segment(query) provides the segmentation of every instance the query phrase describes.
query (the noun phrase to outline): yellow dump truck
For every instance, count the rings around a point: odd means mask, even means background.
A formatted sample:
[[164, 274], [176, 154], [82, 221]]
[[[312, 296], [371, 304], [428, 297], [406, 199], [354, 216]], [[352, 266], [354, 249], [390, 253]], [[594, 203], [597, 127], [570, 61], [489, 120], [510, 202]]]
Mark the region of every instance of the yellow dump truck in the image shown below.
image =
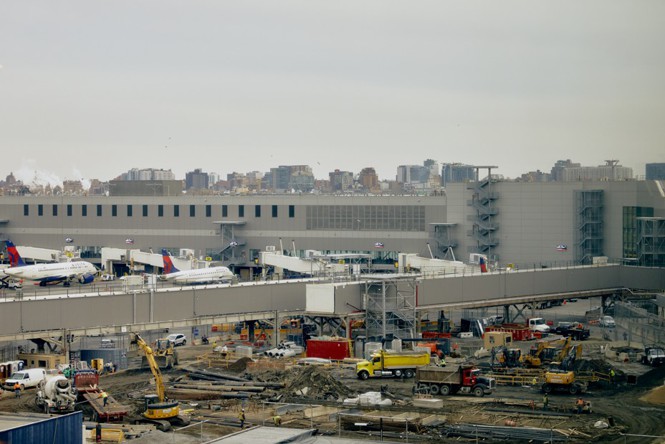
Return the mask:
[[405, 352], [395, 353], [381, 350], [372, 355], [371, 360], [364, 360], [356, 364], [356, 371], [359, 379], [365, 380], [371, 377], [398, 377], [413, 378], [417, 367], [430, 364], [430, 353], [412, 352]]

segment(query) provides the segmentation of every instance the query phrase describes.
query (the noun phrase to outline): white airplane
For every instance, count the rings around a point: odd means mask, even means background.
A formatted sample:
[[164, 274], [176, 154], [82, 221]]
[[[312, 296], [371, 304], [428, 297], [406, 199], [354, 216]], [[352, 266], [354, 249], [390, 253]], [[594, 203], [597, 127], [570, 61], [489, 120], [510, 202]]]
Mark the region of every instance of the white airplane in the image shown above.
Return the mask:
[[5, 275], [16, 280], [22, 280], [35, 281], [41, 286], [61, 283], [65, 286], [69, 286], [72, 281], [76, 279], [80, 284], [88, 284], [93, 282], [99, 270], [91, 263], [83, 261], [78, 261], [58, 263], [51, 263], [27, 265], [21, 257], [16, 247], [11, 241], [6, 240], [7, 248], [10, 261], [10, 267], [2, 270]]
[[164, 274], [159, 277], [163, 280], [170, 280], [175, 283], [188, 284], [197, 284], [224, 281], [230, 281], [235, 275], [226, 267], [222, 266], [210, 267], [201, 269], [187, 270], [182, 271], [175, 267], [167, 250], [162, 248], [163, 263], [164, 265]]

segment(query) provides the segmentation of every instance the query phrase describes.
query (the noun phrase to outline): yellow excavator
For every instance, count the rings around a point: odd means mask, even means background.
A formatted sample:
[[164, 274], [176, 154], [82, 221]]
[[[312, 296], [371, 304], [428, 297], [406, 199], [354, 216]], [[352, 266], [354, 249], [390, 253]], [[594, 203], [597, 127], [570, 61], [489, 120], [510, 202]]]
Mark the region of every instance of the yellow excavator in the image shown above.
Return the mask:
[[[545, 364], [556, 362], [561, 362], [568, 354], [572, 346], [571, 342], [573, 338], [569, 337], [564, 339], [549, 342], [545, 341], [539, 342], [537, 348], [530, 351], [530, 353], [524, 356], [523, 361], [525, 366], [531, 368], [539, 368]], [[560, 348], [556, 346], [562, 346]]]
[[132, 342], [137, 344], [144, 354], [155, 380], [156, 394], [144, 395], [145, 409], [142, 414], [142, 422], [147, 422], [155, 424], [160, 430], [167, 431], [171, 429], [171, 424], [180, 425], [185, 425], [189, 424], [189, 419], [180, 415], [180, 409], [178, 401], [168, 399], [165, 394], [165, 389], [161, 372], [155, 358], [155, 354], [151, 347], [136, 333], [133, 333], [134, 337]]

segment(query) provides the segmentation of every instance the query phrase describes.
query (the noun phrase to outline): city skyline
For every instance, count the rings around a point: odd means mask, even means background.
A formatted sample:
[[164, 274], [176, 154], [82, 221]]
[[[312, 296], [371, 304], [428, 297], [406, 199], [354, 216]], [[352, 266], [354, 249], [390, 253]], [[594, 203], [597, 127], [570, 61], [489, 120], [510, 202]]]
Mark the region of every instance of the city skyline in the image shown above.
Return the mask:
[[433, 159], [439, 162], [498, 166], [496, 173], [511, 178], [532, 170], [546, 171], [556, 160], [569, 158], [588, 166], [601, 165], [605, 159], [616, 159], [642, 176], [647, 162], [664, 162], [665, 118], [665, 55], [658, 45], [665, 37], [660, 18], [665, 14], [665, 4], [643, 0], [625, 4], [563, 1], [553, 5], [508, 0], [499, 4], [490, 1], [358, 2], [313, 3], [304, 1], [182, 4], [175, 1], [101, 4], [72, 0], [65, 7], [40, 0], [7, 4], [0, 38], [5, 44], [0, 59], [0, 148], [5, 154], [3, 176], [24, 167], [63, 179], [110, 179], [128, 168], [171, 168], [178, 178], [197, 168], [224, 173], [268, 170], [275, 165], [309, 164], [319, 179], [338, 168], [355, 172], [372, 165], [381, 179], [394, 179], [396, 165], [409, 164], [408, 159]]
[[[252, 170], [248, 171], [234, 171], [226, 173], [198, 168], [187, 172], [181, 177], [174, 173], [172, 168], [159, 168], [149, 167], [141, 168], [131, 167], [115, 175], [111, 178], [88, 177], [82, 172], [78, 172], [81, 178], [60, 178], [54, 174], [44, 171], [26, 168], [10, 171], [6, 174], [0, 173], [0, 181], [11, 174], [17, 180], [26, 185], [33, 184], [39, 186], [62, 186], [64, 181], [80, 181], [84, 189], [88, 189], [92, 181], [108, 182], [114, 180], [140, 180], [135, 178], [123, 178], [133, 171], [152, 171], [173, 173], [175, 180], [186, 181], [186, 175], [196, 172], [218, 177], [220, 181], [226, 181], [235, 174], [245, 176], [251, 173], [258, 172], [262, 175], [269, 174], [271, 170], [265, 171]], [[571, 162], [575, 165], [581, 166], [574, 159], [559, 159], [556, 163], [545, 169], [530, 169], [519, 174], [525, 176], [537, 172], [548, 175], [562, 162]], [[327, 181], [333, 173], [351, 172], [356, 179], [361, 171], [352, 171], [341, 168], [336, 168], [322, 177], [314, 176], [315, 180]], [[383, 182], [405, 182], [398, 179], [397, 174], [390, 178], [380, 177], [377, 172], [378, 181]], [[395, 166], [396, 173], [401, 166], [416, 166], [423, 167], [423, 164], [432, 159], [427, 159], [419, 163], [405, 163]], [[633, 171], [633, 179], [639, 180], [644, 178], [644, 174]], [[478, 165], [481, 176], [487, 173], [486, 165]], [[437, 175], [442, 176], [443, 163], [438, 163]], [[608, 165], [581, 165], [583, 167], [600, 168]], [[493, 177], [500, 169], [500, 165], [493, 165]], [[474, 167], [474, 165], [453, 163], [462, 167]], [[519, 180], [519, 177], [505, 177], [506, 180]], [[626, 167], [620, 161], [616, 167]], [[375, 169], [372, 165], [363, 168]], [[560, 180], [553, 177], [551, 180]], [[210, 187], [215, 184], [211, 182]], [[271, 168], [276, 169], [277, 165]]]

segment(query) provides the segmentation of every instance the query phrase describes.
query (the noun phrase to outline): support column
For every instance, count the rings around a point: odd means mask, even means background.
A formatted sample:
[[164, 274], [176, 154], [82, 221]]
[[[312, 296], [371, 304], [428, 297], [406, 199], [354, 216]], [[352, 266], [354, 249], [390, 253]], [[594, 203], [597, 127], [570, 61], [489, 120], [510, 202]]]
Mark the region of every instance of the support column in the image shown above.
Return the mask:
[[255, 321], [248, 321], [248, 341], [253, 342], [254, 342], [255, 336], [254, 328], [255, 326]]
[[273, 337], [273, 342], [274, 348], [278, 346], [280, 342], [280, 334], [281, 320], [277, 311], [275, 311], [275, 315], [273, 331], [274, 332]]

